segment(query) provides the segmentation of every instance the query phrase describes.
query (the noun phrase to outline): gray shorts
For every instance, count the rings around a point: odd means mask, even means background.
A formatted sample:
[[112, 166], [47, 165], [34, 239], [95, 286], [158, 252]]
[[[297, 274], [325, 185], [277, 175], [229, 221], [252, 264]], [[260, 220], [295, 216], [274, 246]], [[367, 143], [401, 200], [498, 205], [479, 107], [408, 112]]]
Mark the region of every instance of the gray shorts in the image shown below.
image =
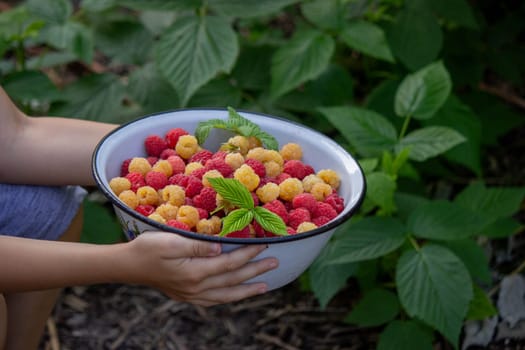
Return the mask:
[[82, 187], [74, 186], [57, 187], [49, 186], [14, 185], [0, 183], [0, 235], [4, 235], [49, 240], [56, 240], [66, 231], [77, 212], [87, 192]]

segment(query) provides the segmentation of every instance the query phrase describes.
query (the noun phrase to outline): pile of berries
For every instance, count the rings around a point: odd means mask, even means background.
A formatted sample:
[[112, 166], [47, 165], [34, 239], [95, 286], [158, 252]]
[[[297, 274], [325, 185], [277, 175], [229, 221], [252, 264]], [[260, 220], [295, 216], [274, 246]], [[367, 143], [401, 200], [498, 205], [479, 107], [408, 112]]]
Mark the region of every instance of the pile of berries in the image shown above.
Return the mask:
[[[281, 217], [286, 225], [288, 234], [305, 232], [326, 224], [337, 216], [344, 209], [344, 200], [337, 193], [340, 182], [339, 174], [330, 169], [316, 170], [302, 161], [303, 152], [299, 144], [287, 143], [277, 151], [264, 148], [259, 140], [253, 137], [233, 136], [215, 152], [202, 148], [195, 137], [182, 128], [172, 128], [164, 136], [150, 135], [144, 140], [146, 157], [134, 157], [123, 161], [120, 176], [111, 179], [109, 185], [122, 202], [139, 213], [163, 224], [185, 230], [210, 235], [217, 235], [221, 230], [223, 217], [232, 209], [213, 188], [207, 179], [215, 177], [234, 178], [243, 184], [251, 193], [256, 206], [260, 205]], [[264, 230], [255, 220], [242, 230], [229, 233], [227, 237], [271, 237], [276, 235]]]

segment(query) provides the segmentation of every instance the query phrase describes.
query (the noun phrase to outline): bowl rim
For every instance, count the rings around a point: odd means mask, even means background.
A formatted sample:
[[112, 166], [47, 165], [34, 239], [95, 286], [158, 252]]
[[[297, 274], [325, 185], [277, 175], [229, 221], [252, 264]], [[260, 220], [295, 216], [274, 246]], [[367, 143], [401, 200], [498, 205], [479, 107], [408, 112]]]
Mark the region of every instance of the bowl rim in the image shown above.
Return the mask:
[[[352, 217], [355, 212], [361, 205], [364, 200], [367, 189], [366, 181], [362, 167], [352, 154], [347, 151], [335, 141], [331, 140], [334, 144], [347, 154], [354, 161], [356, 165], [363, 184], [362, 190], [357, 200], [351, 208], [343, 215], [336, 218], [325, 225], [303, 233], [283, 236], [248, 238], [243, 238], [216, 236], [212, 236], [183, 230], [160, 223], [145, 216], [126, 206], [109, 188], [105, 186], [103, 182], [97, 166], [97, 160], [102, 147], [107, 140], [113, 135], [130, 125], [138, 122], [144, 119], [162, 115], [187, 111], [215, 111], [222, 112], [227, 111], [227, 108], [213, 107], [190, 107], [184, 108], [166, 110], [154, 113], [147, 114], [121, 124], [102, 137], [97, 144], [92, 155], [91, 166], [91, 170], [97, 187], [112, 204], [117, 206], [127, 214], [140, 221], [144, 222], [160, 231], [175, 233], [187, 238], [227, 244], [259, 244], [282, 243], [305, 239], [314, 236], [320, 235], [339, 226]], [[235, 109], [239, 113], [243, 113], [255, 115], [266, 118], [275, 119], [296, 125], [318, 134], [326, 139], [326, 135], [310, 127], [292, 120], [259, 112], [254, 112], [249, 110]]]

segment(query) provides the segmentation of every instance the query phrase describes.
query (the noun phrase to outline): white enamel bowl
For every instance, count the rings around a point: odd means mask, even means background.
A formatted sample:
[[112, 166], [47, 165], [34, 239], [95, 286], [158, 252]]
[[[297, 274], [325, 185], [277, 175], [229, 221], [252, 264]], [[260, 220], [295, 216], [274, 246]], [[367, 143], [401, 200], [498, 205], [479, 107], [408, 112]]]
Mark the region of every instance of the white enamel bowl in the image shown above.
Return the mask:
[[[273, 135], [281, 146], [290, 142], [299, 143], [303, 150], [303, 161], [314, 167], [315, 171], [323, 169], [333, 169], [340, 175], [341, 183], [338, 193], [344, 198], [345, 208], [336, 218], [324, 226], [305, 233], [281, 237], [259, 238], [232, 238], [208, 236], [177, 229], [158, 223], [145, 217], [124, 205], [112, 192], [108, 184], [113, 177], [120, 175], [120, 168], [124, 159], [145, 155], [143, 141], [150, 133], [162, 136], [171, 128], [180, 127], [193, 134], [198, 122], [213, 119], [228, 119], [227, 109], [183, 109], [147, 116], [122, 125], [104, 137], [97, 146], [93, 156], [92, 168], [98, 187], [110, 201], [128, 239], [132, 239], [142, 232], [150, 230], [172, 232], [189, 238], [222, 243], [223, 251], [227, 252], [247, 244], [267, 244], [268, 248], [256, 258], [275, 257], [279, 260], [279, 267], [255, 278], [249, 282], [266, 282], [269, 290], [281, 287], [293, 281], [308, 268], [339, 226], [349, 219], [362, 202], [365, 192], [365, 180], [362, 170], [355, 159], [333, 140], [312, 129], [287, 120], [251, 112], [237, 111], [244, 117], [259, 125], [261, 129]], [[231, 135], [222, 130], [213, 129], [203, 147], [214, 151]]]

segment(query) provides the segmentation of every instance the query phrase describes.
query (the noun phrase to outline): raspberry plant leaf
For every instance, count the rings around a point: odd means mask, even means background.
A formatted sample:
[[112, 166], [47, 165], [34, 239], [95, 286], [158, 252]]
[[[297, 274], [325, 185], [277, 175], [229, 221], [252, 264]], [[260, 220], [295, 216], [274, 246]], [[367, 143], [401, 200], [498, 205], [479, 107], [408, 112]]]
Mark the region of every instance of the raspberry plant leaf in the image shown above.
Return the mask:
[[222, 229], [218, 236], [224, 236], [232, 232], [241, 230], [247, 226], [254, 218], [254, 214], [253, 210], [248, 209], [244, 208], [240, 208], [232, 211], [222, 220]]
[[354, 20], [356, 21], [349, 22], [341, 32], [341, 38], [345, 44], [354, 49], [367, 55], [393, 63], [395, 60], [388, 45], [383, 29], [374, 23], [363, 20]]
[[254, 203], [252, 196], [248, 190], [239, 180], [233, 179], [218, 177], [217, 178], [207, 177], [208, 182], [209, 181], [213, 188], [223, 199], [231, 204], [240, 208], [253, 209]]
[[266, 230], [278, 235], [288, 235], [284, 221], [276, 214], [263, 207], [255, 207], [253, 211], [254, 211], [254, 217], [257, 222]]
[[400, 310], [400, 305], [396, 294], [388, 290], [379, 288], [375, 288], [366, 292], [359, 302], [353, 307], [351, 312], [344, 320], [345, 322], [355, 324], [361, 327], [373, 327], [382, 325], [395, 319]]
[[396, 284], [400, 301], [405, 310], [410, 317], [417, 318], [438, 330], [457, 348], [462, 325], [473, 297], [472, 280], [466, 267], [456, 255], [446, 248], [433, 244], [428, 244], [417, 250], [408, 250], [403, 253], [396, 266]]
[[431, 332], [430, 332], [415, 321], [402, 321], [396, 320], [389, 324], [380, 335], [377, 350], [397, 350], [401, 349], [408, 350], [433, 350], [433, 337]]

